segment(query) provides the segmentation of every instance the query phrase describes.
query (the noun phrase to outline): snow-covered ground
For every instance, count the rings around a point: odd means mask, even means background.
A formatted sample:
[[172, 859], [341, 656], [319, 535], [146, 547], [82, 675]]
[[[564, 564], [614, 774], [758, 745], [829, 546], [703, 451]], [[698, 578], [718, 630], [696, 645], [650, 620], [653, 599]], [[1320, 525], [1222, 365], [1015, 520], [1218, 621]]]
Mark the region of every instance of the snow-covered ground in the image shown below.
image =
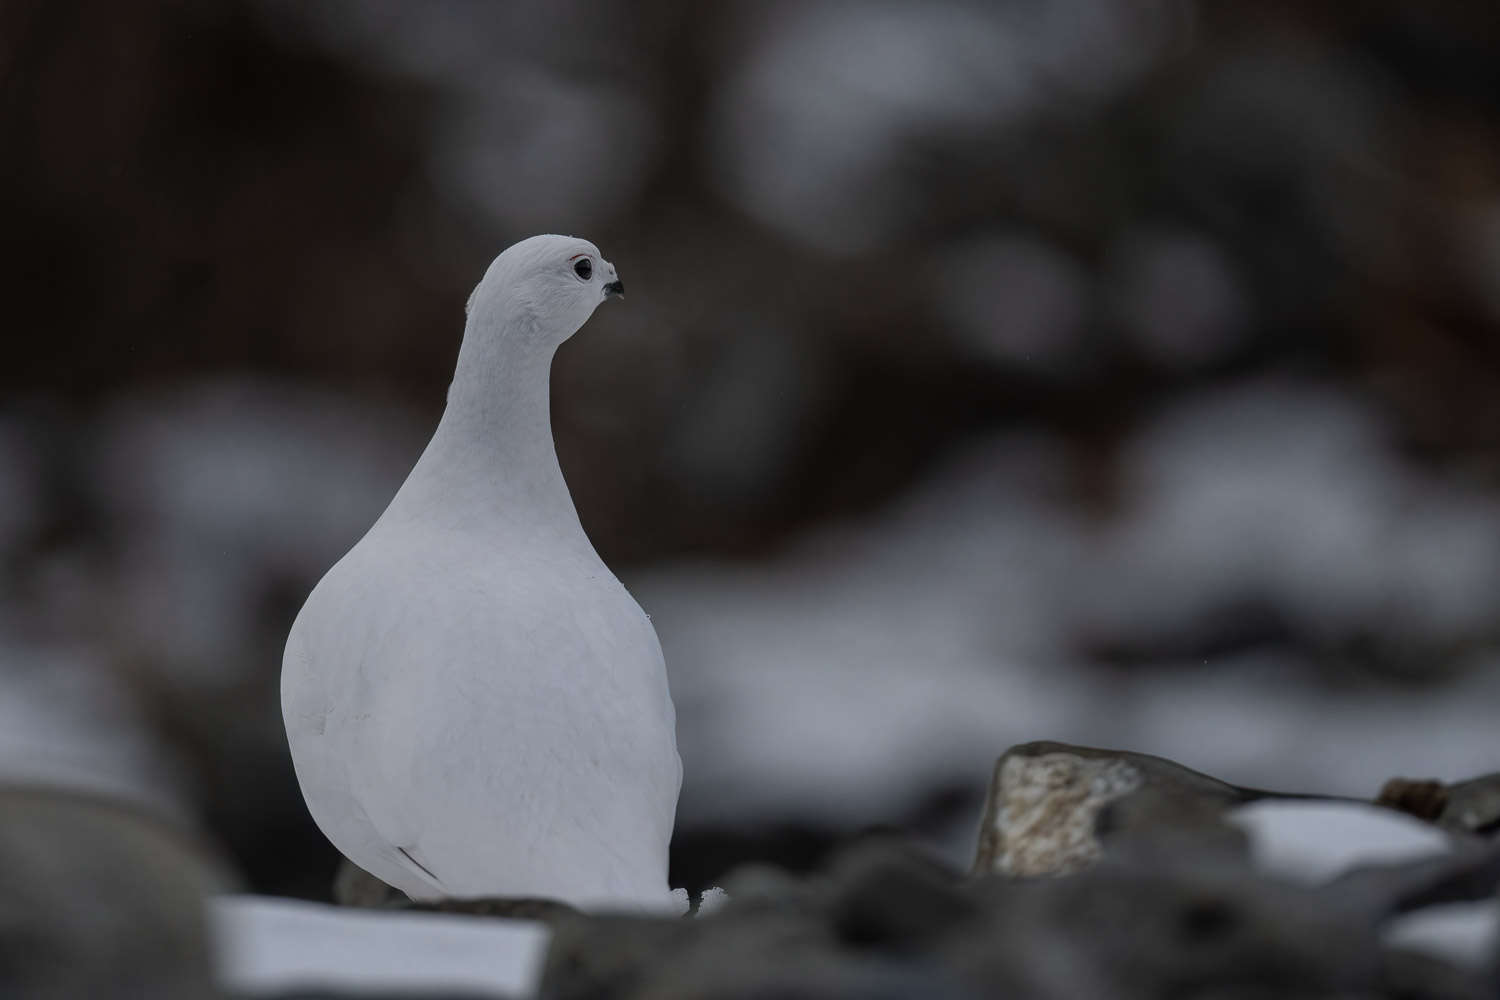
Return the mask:
[[1273, 799], [1255, 802], [1232, 809], [1227, 819], [1246, 834], [1252, 862], [1263, 874], [1285, 881], [1310, 885], [1325, 884], [1361, 867], [1407, 864], [1451, 855], [1453, 847], [1447, 834], [1429, 823], [1385, 807], [1357, 802]]
[[209, 917], [223, 984], [248, 996], [274, 995], [295, 990], [360, 991], [362, 995], [431, 993], [446, 992], [483, 997], [527, 997], [536, 993], [551, 934], [549, 926], [533, 921], [463, 915], [346, 909], [295, 900], [254, 896], [224, 896], [211, 900]]

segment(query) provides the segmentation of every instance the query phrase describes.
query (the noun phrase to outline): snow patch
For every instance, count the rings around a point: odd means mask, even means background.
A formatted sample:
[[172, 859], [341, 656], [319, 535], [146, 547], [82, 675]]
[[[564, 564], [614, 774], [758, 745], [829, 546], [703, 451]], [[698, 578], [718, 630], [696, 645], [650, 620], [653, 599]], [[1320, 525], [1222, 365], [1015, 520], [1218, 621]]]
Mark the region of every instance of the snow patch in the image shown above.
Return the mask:
[[221, 896], [210, 901], [209, 915], [220, 979], [227, 988], [258, 997], [296, 990], [362, 991], [366, 994], [464, 992], [500, 996], [526, 997], [536, 994], [552, 932], [546, 924], [533, 921], [451, 914], [346, 909], [298, 900], [251, 896]]
[[1267, 800], [1231, 809], [1226, 818], [1249, 836], [1252, 861], [1259, 871], [1283, 881], [1312, 885], [1324, 884], [1361, 867], [1404, 864], [1441, 857], [1452, 852], [1448, 836], [1432, 825], [1390, 809], [1363, 803], [1297, 800]]

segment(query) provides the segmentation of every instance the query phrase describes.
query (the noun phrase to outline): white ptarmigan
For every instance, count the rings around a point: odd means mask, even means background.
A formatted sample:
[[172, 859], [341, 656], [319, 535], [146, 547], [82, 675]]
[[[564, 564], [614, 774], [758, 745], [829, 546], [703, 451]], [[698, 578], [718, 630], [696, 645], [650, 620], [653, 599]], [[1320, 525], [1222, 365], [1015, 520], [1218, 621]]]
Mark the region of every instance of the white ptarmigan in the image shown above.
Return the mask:
[[673, 708], [660, 646], [648, 618], [597, 555], [579, 522], [556, 458], [549, 417], [549, 372], [555, 349], [581, 327], [601, 301], [624, 292], [615, 270], [587, 240], [545, 234], [516, 243], [494, 260], [473, 294], [447, 406], [431, 442], [382, 516], [312, 592], [290, 631], [282, 671], [282, 710], [298, 779], [312, 816], [325, 835], [353, 862], [416, 899], [488, 896], [548, 897], [581, 906], [668, 908], [667, 857], [681, 777]]

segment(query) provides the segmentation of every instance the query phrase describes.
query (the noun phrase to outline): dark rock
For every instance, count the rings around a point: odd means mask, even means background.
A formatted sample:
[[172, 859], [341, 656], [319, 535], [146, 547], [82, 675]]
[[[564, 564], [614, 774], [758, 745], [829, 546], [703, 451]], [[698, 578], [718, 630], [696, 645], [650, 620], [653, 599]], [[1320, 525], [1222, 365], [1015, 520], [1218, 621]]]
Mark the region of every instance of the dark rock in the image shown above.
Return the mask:
[[984, 918], [950, 941], [945, 951], [966, 982], [1023, 996], [1055, 998], [1086, 996], [1127, 1000], [1172, 996], [1322, 996], [1341, 991], [1374, 991], [1378, 984], [1378, 956], [1373, 921], [1351, 916], [1338, 900], [1301, 888], [1258, 879], [1246, 870], [1224, 870], [1207, 865], [1171, 871], [1140, 871], [1107, 862], [1069, 878], [1022, 881], [991, 878], [976, 888], [985, 898]]
[[477, 994], [471, 990], [463, 990], [459, 992], [436, 992], [430, 991], [408, 992], [395, 992], [384, 989], [356, 992], [341, 988], [327, 991], [318, 989], [281, 992], [266, 996], [266, 1000], [489, 1000], [489, 994]]
[[718, 915], [690, 921], [586, 917], [559, 929], [548, 958], [542, 995], [549, 998], [684, 998], [936, 996], [1148, 1000], [1163, 996], [1308, 997], [1384, 995], [1384, 959], [1377, 942], [1375, 916], [1350, 896], [1261, 880], [1247, 869], [1223, 870], [1210, 865], [1144, 872], [1110, 859], [1070, 877], [1022, 880], [995, 877], [961, 880], [909, 848], [883, 842], [857, 847], [834, 861], [828, 872], [777, 895], [762, 878], [760, 895], [736, 899]]
[[1369, 907], [1387, 916], [1447, 903], [1476, 901], [1495, 896], [1500, 888], [1500, 849], [1470, 839], [1457, 841], [1453, 856], [1405, 864], [1362, 869], [1347, 874], [1330, 886], [1330, 890], [1344, 893], [1352, 898], [1362, 894]]
[[976, 916], [978, 908], [976, 902], [961, 892], [961, 877], [903, 844], [882, 838], [856, 847], [838, 860], [834, 873], [835, 887], [828, 911], [836, 937], [848, 947], [904, 952], [925, 948]]
[[456, 993], [450, 992], [438, 993], [430, 991], [413, 992], [393, 992], [382, 989], [377, 992], [365, 992], [355, 993], [345, 989], [325, 991], [316, 989], [276, 993], [267, 1000], [477, 1000], [475, 992], [467, 990]]
[[101, 797], [46, 789], [13, 787], [0, 789], [0, 997], [17, 1000], [110, 1000], [114, 998], [150, 998], [154, 1000], [206, 1000], [220, 995], [213, 983], [204, 910], [205, 897], [220, 886], [220, 876], [193, 839], [149, 811]]
[[501, 917], [541, 921], [555, 926], [581, 916], [580, 911], [566, 903], [554, 899], [523, 897], [477, 897], [473, 898], [456, 898], [431, 901], [411, 901], [395, 904], [398, 908], [432, 912], [458, 913], [478, 916]]
[[799, 880], [761, 864], [736, 872], [724, 881], [733, 901], [711, 916], [688, 920], [588, 916], [558, 929], [549, 953], [541, 994], [547, 998], [722, 998], [783, 997], [833, 998], [970, 997], [931, 957], [931, 942], [972, 915], [973, 905], [959, 890], [960, 879], [907, 846], [882, 837], [877, 842], [857, 845], [835, 859], [826, 874]]
[[493, 897], [455, 898], [430, 901], [413, 901], [402, 892], [344, 858], [341, 863], [334, 885], [333, 898], [340, 905], [358, 908], [399, 909], [536, 920], [555, 925], [578, 916], [580, 911], [565, 903], [553, 899], [518, 897]]
[[1387, 948], [1383, 950], [1381, 977], [1387, 996], [1404, 1000], [1495, 1000], [1500, 991], [1492, 988], [1479, 977], [1456, 968], [1441, 960], [1405, 950]]
[[362, 908], [379, 908], [404, 905], [410, 902], [406, 895], [353, 863], [346, 858], [341, 858], [333, 886], [332, 894], [335, 902], [343, 906]]
[[1041, 742], [1015, 748], [1000, 759], [986, 812], [976, 875], [965, 878], [888, 835], [869, 839], [836, 855], [823, 871], [802, 879], [762, 864], [733, 872], [724, 885], [733, 900], [714, 915], [688, 920], [582, 916], [557, 928], [541, 989], [548, 998], [681, 998], [993, 996], [1029, 1000], [1154, 1000], [1159, 997], [1234, 998], [1400, 997], [1415, 1000], [1470, 1000], [1497, 995], [1493, 981], [1466, 969], [1381, 945], [1382, 926], [1398, 914], [1442, 902], [1488, 898], [1500, 884], [1500, 849], [1470, 833], [1456, 835], [1451, 856], [1409, 864], [1363, 868], [1322, 886], [1308, 887], [1265, 878], [1249, 864], [1244, 834], [1223, 820], [1225, 810], [1273, 795], [1228, 784], [1159, 758]]

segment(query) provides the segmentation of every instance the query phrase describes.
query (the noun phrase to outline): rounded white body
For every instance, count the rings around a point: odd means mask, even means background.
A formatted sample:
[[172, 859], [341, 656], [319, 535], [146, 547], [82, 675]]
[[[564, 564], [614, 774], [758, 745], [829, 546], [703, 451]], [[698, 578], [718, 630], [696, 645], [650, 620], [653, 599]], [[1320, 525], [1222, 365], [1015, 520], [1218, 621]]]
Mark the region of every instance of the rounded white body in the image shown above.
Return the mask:
[[583, 905], [665, 902], [667, 857], [681, 772], [664, 664], [652, 626], [631, 597], [591, 550], [559, 554], [541, 538], [407, 532], [392, 540], [379, 524], [318, 584], [291, 631], [283, 667], [283, 707], [294, 763], [309, 809], [322, 831], [353, 862], [412, 896], [543, 896]]

